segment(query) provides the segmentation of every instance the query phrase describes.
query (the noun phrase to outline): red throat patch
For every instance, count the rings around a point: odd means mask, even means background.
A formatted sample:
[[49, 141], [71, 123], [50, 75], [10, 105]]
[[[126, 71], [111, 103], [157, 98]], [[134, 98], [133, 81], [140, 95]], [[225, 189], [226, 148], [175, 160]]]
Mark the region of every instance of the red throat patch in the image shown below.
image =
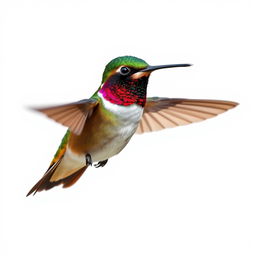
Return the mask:
[[140, 80], [125, 81], [123, 84], [121, 81], [116, 81], [112, 85], [112, 83], [108, 81], [104, 84], [100, 90], [104, 98], [105, 99], [114, 104], [126, 106], [133, 104], [136, 104], [141, 106], [144, 107], [146, 100], [147, 78], [146, 80], [142, 79], [138, 79]]

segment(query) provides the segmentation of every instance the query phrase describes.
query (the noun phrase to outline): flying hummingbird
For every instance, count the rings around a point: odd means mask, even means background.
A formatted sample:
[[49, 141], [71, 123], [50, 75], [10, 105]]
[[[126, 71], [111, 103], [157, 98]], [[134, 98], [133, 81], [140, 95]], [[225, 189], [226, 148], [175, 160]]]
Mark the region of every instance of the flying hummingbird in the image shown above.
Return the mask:
[[27, 196], [36, 192], [50, 189], [55, 186], [62, 184], [64, 188], [69, 187], [75, 183], [89, 166], [96, 162], [95, 167], [102, 167], [107, 163], [108, 159], [122, 151], [135, 133], [144, 133], [187, 124], [208, 119], [235, 107], [239, 103], [228, 101], [156, 97], [146, 98], [148, 80], [151, 73], [156, 70], [165, 68], [184, 67], [190, 66], [190, 64], [180, 64], [151, 66], [141, 59], [133, 56], [123, 56], [114, 59], [107, 64], [103, 73], [101, 85], [91, 98], [72, 103], [67, 104], [36, 109], [56, 121], [69, 128], [63, 138], [59, 147], [47, 171], [28, 193]]

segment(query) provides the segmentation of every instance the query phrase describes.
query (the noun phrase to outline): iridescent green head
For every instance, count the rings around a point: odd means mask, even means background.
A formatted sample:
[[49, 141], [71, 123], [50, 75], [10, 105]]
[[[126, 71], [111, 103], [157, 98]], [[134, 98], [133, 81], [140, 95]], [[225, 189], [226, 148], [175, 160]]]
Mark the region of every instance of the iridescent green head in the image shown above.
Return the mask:
[[139, 69], [143, 69], [149, 66], [145, 61], [139, 58], [132, 56], [122, 56], [114, 59], [107, 64], [104, 71], [102, 79], [102, 83], [104, 83], [120, 66], [131, 67], [129, 68]]

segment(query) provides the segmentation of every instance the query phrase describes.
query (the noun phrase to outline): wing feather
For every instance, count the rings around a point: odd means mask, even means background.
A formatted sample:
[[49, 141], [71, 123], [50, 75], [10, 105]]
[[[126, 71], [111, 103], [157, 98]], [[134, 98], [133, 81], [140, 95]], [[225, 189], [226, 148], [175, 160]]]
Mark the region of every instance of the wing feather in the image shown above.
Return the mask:
[[81, 134], [87, 118], [92, 112], [95, 106], [96, 107], [98, 103], [99, 102], [95, 99], [87, 99], [68, 104], [47, 107], [41, 108], [34, 108], [34, 110], [36, 110], [45, 114], [50, 118], [64, 125], [65, 126], [69, 127], [70, 131], [71, 131], [76, 134], [79, 135]]
[[[159, 115], [166, 120], [167, 120], [167, 122], [165, 126], [164, 124], [165, 128], [171, 127], [175, 127], [179, 125], [174, 119], [176, 118], [173, 116], [169, 117], [171, 116], [165, 115], [167, 114], [163, 111], [159, 111], [158, 114]], [[163, 120], [163, 119], [160, 119], [162, 120]]]
[[161, 111], [165, 113], [169, 116], [173, 118], [178, 125], [184, 125], [190, 123], [190, 120], [187, 119], [186, 115], [182, 114], [183, 113], [178, 113], [172, 110], [168, 110], [170, 109], [166, 110]]
[[147, 98], [147, 100], [141, 120], [138, 126], [137, 133], [141, 133], [155, 131], [171, 127], [174, 127], [188, 124], [204, 120], [211, 118], [228, 110], [238, 105], [238, 103], [229, 101], [217, 100], [186, 99], [168, 98], [152, 97], [154, 98]]
[[144, 116], [144, 122], [143, 129], [144, 127], [144, 132], [151, 132], [152, 130], [150, 123], [150, 121], [148, 120], [148, 116], [147, 112]]
[[201, 117], [201, 119], [205, 119], [205, 117], [209, 118], [215, 116], [215, 114], [203, 111], [198, 110], [194, 110], [185, 108], [177, 107], [176, 106], [172, 108], [172, 110], [178, 112], [186, 114], [190, 116], [193, 116], [200, 119]]
[[[150, 119], [153, 119], [155, 125], [161, 129], [162, 129], [166, 128], [163, 123], [162, 123], [158, 120], [157, 115], [156, 117], [153, 113], [149, 112], [148, 111], [148, 115], [152, 118]], [[160, 130], [158, 128], [155, 129]]]

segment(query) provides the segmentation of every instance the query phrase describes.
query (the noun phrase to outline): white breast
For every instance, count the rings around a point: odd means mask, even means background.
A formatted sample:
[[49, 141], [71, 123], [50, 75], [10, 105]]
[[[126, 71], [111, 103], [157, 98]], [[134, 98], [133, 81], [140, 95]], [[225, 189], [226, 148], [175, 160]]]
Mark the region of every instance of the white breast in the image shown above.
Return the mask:
[[103, 95], [99, 92], [98, 95], [102, 100], [104, 106], [107, 110], [111, 112], [115, 115], [118, 116], [118, 119], [125, 124], [129, 125], [130, 124], [137, 123], [140, 121], [142, 113], [143, 113], [143, 108], [140, 106], [136, 104], [128, 105], [130, 106], [125, 106], [114, 104], [104, 99]]

